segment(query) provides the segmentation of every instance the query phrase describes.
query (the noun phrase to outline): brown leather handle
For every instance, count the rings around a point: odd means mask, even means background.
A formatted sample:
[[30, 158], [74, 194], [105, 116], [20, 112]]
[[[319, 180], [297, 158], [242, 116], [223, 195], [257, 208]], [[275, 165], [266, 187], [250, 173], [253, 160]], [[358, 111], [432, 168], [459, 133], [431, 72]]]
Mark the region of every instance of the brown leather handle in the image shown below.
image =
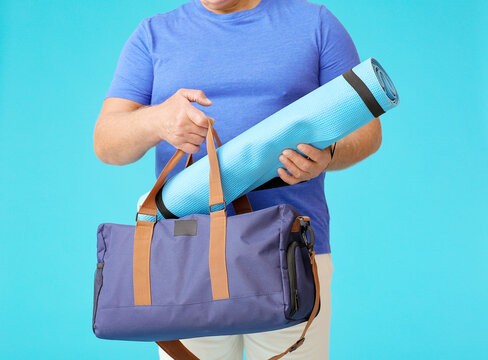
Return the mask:
[[220, 168], [218, 160], [214, 138], [215, 138], [214, 134], [216, 133], [213, 127], [212, 121], [209, 121], [208, 131], [206, 140], [207, 146], [207, 154], [210, 166], [209, 175], [209, 207], [219, 204], [225, 203], [223, 192], [221, 179]]
[[[156, 198], [157, 194], [163, 185], [169, 172], [174, 168], [184, 155], [182, 150], [178, 149], [163, 169], [150, 192], [143, 203], [138, 212], [138, 213], [148, 215], [157, 216], [157, 211]], [[248, 199], [247, 195], [243, 195], [232, 202], [236, 214], [241, 214], [251, 212], [252, 208]], [[209, 135], [216, 139], [219, 148], [222, 144], [220, 138], [219, 138], [215, 129], [212, 124], [215, 120], [210, 117], [207, 135], [207, 153], [209, 153], [208, 142], [209, 144]], [[193, 163], [193, 155], [189, 152], [185, 168], [189, 166]], [[216, 148], [212, 139], [212, 144], [214, 149]], [[210, 167], [210, 172], [213, 170]]]
[[[232, 203], [234, 210], [235, 214], [242, 214], [252, 212], [252, 207], [248, 198], [246, 194], [245, 194], [240, 197], [235, 199]], [[189, 153], [187, 159], [185, 166], [185, 168], [193, 164], [194, 161], [192, 153]], [[215, 128], [213, 128], [213, 134], [219, 148], [222, 144], [221, 141], [216, 132]]]
[[159, 176], [150, 192], [141, 206], [137, 214], [144, 214], [148, 215], [157, 216], [157, 207], [155, 199], [158, 192], [161, 188], [166, 178], [169, 173], [176, 165], [180, 161], [184, 154], [182, 150], [178, 149], [165, 166]]
[[[245, 194], [240, 197], [235, 199], [232, 203], [234, 210], [235, 214], [238, 215], [251, 212], [253, 211], [249, 200], [246, 194]], [[187, 158], [187, 162], [186, 163], [185, 168], [193, 164], [193, 157], [191, 153], [189, 153]], [[217, 139], [216, 137], [217, 142], [220, 146], [218, 137]]]
[[[210, 167], [209, 174], [209, 206], [210, 220], [209, 267], [213, 300], [229, 298], [228, 281], [226, 262], [226, 229], [227, 219], [226, 208], [212, 212], [211, 207], [218, 204], [225, 204], [222, 186], [219, 163], [214, 140], [213, 118], [209, 120], [206, 143]], [[133, 271], [134, 305], [151, 305], [150, 254], [154, 225], [157, 220], [157, 208], [155, 199], [156, 195], [161, 188], [167, 175], [182, 158], [184, 152], [178, 149], [164, 168], [137, 214], [154, 215], [154, 221], [141, 220], [137, 219], [134, 238]]]

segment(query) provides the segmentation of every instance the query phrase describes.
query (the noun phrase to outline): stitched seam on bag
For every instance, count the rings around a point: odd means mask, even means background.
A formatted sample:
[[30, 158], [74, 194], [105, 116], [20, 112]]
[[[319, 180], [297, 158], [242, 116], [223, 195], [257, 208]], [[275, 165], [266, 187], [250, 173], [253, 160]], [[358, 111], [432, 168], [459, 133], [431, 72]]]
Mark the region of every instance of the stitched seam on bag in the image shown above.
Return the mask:
[[[221, 300], [210, 300], [208, 301], [192, 303], [178, 304], [156, 305], [140, 305], [118, 306], [108, 307], [98, 308], [98, 310], [103, 309], [129, 308], [136, 308], [134, 307], [140, 308], [144, 306], [151, 307], [160, 307], [179, 306], [196, 305], [200, 304], [204, 304], [219, 301]], [[251, 297], [264, 296], [271, 295], [279, 293], [282, 293], [282, 291], [276, 291], [274, 292], [265, 293], [261, 294], [251, 295], [236, 297], [232, 297], [228, 299], [221, 299], [224, 300], [229, 300], [247, 298]]]
[[[103, 239], [104, 249], [102, 259], [102, 263], [104, 263], [105, 259], [106, 252], [107, 250], [107, 246], [103, 230], [104, 229], [106, 224], [104, 223], [101, 231], [100, 231], [102, 239]], [[98, 263], [98, 258], [97, 261]]]
[[103, 264], [105, 262], [105, 258], [107, 249], [107, 245], [105, 237], [103, 233], [102, 232], [102, 237], [104, 244], [104, 248], [102, 260], [103, 260]]
[[286, 318], [286, 314], [285, 291], [285, 285], [283, 277], [283, 267], [281, 249], [282, 240], [284, 243], [283, 234], [283, 221], [284, 206], [280, 206], [279, 210], [280, 212], [280, 229], [279, 234], [280, 238], [279, 245], [279, 253], [280, 269], [281, 275], [282, 295], [283, 313]]

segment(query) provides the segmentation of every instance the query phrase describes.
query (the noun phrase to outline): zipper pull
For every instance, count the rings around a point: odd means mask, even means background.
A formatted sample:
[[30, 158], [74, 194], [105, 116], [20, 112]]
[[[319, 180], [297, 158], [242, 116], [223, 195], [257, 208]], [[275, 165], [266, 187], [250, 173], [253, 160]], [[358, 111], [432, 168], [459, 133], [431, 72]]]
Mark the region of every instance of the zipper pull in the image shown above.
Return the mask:
[[299, 290], [295, 289], [295, 302], [294, 313], [298, 312], [299, 308], [299, 302], [298, 291]]

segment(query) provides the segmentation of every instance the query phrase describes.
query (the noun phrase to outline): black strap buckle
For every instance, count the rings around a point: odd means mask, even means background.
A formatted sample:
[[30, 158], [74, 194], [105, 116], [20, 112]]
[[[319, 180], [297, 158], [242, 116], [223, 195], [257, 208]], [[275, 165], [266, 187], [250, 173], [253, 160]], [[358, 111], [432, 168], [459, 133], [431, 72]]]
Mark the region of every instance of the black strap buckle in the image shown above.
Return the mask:
[[[313, 251], [314, 250], [315, 240], [314, 232], [310, 224], [310, 221], [305, 220], [303, 217], [299, 217], [300, 225], [300, 233], [304, 242], [306, 245], [310, 255]], [[307, 232], [309, 232], [309, 237], [307, 237]]]
[[300, 339], [291, 347], [289, 352], [293, 352], [294, 351], [305, 341], [305, 337], [304, 337]]

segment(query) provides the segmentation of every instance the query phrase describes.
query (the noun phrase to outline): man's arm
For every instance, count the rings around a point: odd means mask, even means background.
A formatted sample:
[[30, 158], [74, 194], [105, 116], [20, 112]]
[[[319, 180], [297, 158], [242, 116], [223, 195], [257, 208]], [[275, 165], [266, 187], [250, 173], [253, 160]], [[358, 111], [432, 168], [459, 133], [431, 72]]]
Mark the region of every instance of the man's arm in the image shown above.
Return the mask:
[[377, 118], [355, 131], [345, 137], [337, 142], [335, 152], [332, 160], [327, 167], [326, 171], [337, 170], [341, 170], [349, 167], [363, 160], [373, 154], [380, 148], [382, 141], [382, 132], [380, 119]]
[[211, 102], [201, 90], [185, 89], [180, 89], [175, 94], [159, 105], [146, 106], [130, 100], [118, 98], [107, 98], [104, 103], [94, 131], [94, 149], [98, 158], [105, 163], [117, 165], [122, 165], [134, 162], [141, 158], [148, 150], [164, 140], [176, 147], [188, 153], [197, 153], [206, 136], [209, 118], [201, 111], [190, 103], [195, 102], [205, 106], [210, 106]]
[[341, 170], [351, 166], [361, 161], [376, 152], [380, 147], [382, 140], [382, 135], [380, 119], [377, 118], [353, 132], [337, 142], [333, 158], [331, 162], [331, 151], [330, 147], [323, 149], [318, 149], [308, 144], [299, 144], [298, 149], [303, 153], [309, 157], [309, 159], [290, 149], [285, 149], [279, 159], [291, 175], [286, 172], [284, 168], [279, 168], [278, 173], [281, 179], [289, 184], [294, 184], [314, 178], [324, 171]]
[[143, 156], [149, 148], [156, 145], [160, 141], [160, 137], [154, 130], [154, 109], [133, 101], [119, 98], [107, 98], [104, 102], [101, 112], [95, 127], [94, 138], [94, 149], [97, 157], [106, 164], [122, 165], [134, 162]]

